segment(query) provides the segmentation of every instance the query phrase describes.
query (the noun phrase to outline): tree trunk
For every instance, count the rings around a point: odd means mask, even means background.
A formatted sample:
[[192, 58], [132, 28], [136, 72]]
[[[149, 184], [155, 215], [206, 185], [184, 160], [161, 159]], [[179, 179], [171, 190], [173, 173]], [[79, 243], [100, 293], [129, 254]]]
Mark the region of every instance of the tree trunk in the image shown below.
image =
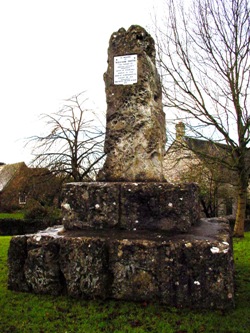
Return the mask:
[[244, 237], [244, 227], [246, 210], [247, 194], [247, 188], [244, 186], [240, 187], [239, 188], [237, 202], [237, 206], [236, 219], [234, 229], [234, 237]]

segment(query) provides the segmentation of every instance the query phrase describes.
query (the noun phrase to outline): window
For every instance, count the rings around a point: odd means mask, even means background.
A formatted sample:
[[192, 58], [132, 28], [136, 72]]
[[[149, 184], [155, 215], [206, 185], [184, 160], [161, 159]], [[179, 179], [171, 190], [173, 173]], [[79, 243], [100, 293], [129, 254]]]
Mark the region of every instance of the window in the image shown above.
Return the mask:
[[26, 203], [26, 201], [27, 197], [25, 193], [19, 193], [19, 204], [21, 205], [25, 205]]

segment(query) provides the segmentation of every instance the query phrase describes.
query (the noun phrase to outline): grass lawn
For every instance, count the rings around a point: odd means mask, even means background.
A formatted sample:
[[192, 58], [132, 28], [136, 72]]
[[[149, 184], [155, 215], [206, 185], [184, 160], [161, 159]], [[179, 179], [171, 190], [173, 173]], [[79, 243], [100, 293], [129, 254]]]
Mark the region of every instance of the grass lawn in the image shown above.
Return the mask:
[[23, 219], [24, 217], [24, 213], [22, 212], [16, 212], [14, 213], [0, 213], [0, 219]]
[[234, 240], [234, 248], [236, 272], [236, 308], [230, 312], [216, 311], [196, 311], [177, 309], [157, 304], [153, 304], [107, 301], [87, 301], [77, 300], [66, 297], [57, 297], [7, 291], [7, 254], [10, 238], [5, 236], [0, 237], [0, 333], [67, 333], [83, 333], [114, 332], [119, 333], [131, 332], [140, 333], [144, 332], [167, 333], [201, 333], [205, 332], [216, 333], [233, 333], [250, 332], [250, 232], [247, 232], [244, 239]]

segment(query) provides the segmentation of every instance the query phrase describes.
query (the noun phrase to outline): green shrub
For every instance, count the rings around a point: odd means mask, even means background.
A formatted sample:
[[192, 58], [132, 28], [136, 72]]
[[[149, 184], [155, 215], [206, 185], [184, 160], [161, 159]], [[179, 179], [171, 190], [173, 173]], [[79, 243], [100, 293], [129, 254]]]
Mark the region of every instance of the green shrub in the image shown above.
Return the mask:
[[25, 219], [39, 219], [44, 218], [48, 216], [48, 212], [46, 208], [40, 205], [37, 206], [33, 207], [29, 209], [27, 209], [24, 215]]
[[61, 211], [57, 207], [51, 206], [46, 206], [41, 204], [37, 201], [33, 200], [32, 199], [26, 207], [25, 213], [24, 216], [25, 219], [49, 219], [58, 220], [61, 216]]

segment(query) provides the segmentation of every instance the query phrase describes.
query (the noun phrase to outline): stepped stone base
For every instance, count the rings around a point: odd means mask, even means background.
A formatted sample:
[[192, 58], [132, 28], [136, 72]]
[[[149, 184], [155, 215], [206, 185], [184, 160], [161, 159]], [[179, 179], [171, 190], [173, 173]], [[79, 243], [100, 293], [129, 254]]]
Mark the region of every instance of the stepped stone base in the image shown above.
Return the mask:
[[162, 231], [150, 231], [138, 230], [133, 232], [124, 230], [92, 230], [66, 231], [62, 226], [51, 228], [33, 235], [17, 236], [12, 238], [9, 251], [9, 274], [8, 283], [9, 289], [13, 290], [55, 295], [66, 294], [73, 297], [86, 299], [109, 298], [120, 300], [147, 301], [157, 301], [171, 306], [197, 308], [208, 308], [225, 309], [234, 307], [233, 263], [232, 244], [228, 224], [218, 221], [202, 220], [199, 225], [191, 227], [189, 233], [170, 236]]
[[183, 232], [188, 232], [191, 226], [198, 222], [200, 216], [199, 191], [197, 185], [193, 184], [189, 184], [173, 185], [166, 182], [83, 182], [77, 183], [69, 183], [64, 186], [62, 196], [64, 198], [62, 206], [64, 213], [63, 224], [66, 230], [83, 229], [99, 229], [112, 228], [128, 230], [163, 230], [170, 233]]

